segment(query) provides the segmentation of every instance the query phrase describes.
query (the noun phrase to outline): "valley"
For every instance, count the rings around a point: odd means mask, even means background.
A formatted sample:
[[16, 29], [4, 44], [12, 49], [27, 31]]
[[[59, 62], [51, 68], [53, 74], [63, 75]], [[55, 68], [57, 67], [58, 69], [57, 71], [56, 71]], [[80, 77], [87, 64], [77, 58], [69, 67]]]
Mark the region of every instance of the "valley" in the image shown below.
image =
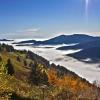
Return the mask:
[[[30, 44], [30, 42], [28, 42], [29, 45], [23, 45], [24, 44], [26, 43], [24, 41], [30, 41], [26, 39], [23, 39], [21, 40], [21, 39], [19, 40], [17, 39], [15, 41], [12, 42], [12, 41], [10, 41], [9, 42], [8, 41], [7, 42], [6, 41], [4, 43], [9, 44], [9, 45], [12, 45], [14, 48], [18, 50], [29, 50], [47, 59], [47, 60], [50, 61], [50, 63], [55, 63], [56, 65], [60, 65], [66, 67], [68, 69], [74, 72], [80, 76], [88, 80], [89, 82], [93, 83], [94, 81], [98, 81], [98, 82], [100, 81], [99, 75], [100, 76], [100, 67], [99, 66], [100, 66], [100, 63], [99, 62], [95, 62], [95, 60], [93, 60], [94, 61], [94, 63], [91, 62], [90, 64], [91, 58], [90, 59], [88, 55], [89, 53], [86, 55], [87, 57], [84, 58], [83, 60], [81, 60], [82, 57], [86, 56], [83, 54], [83, 55], [80, 55], [81, 58], [77, 58], [79, 55], [78, 56], [74, 57], [74, 54], [77, 54], [83, 51], [82, 50], [83, 48], [78, 48], [78, 49], [71, 49], [71, 47], [73, 48], [73, 47], [77, 46], [78, 44], [70, 44], [68, 43], [68, 44], [58, 44], [58, 45], [51, 45], [51, 44], [48, 44], [48, 45], [32, 45], [32, 43]], [[69, 47], [70, 46], [70, 49], [69, 50], [57, 50], [57, 48], [59, 48], [64, 46]], [[90, 36], [87, 36], [86, 40], [89, 37], [91, 42], [91, 38], [92, 38], [92, 41], [97, 39], [97, 41], [99, 41], [99, 37], [96, 37], [93, 39], [93, 37], [90, 38]], [[82, 43], [79, 44], [82, 47], [86, 46], [86, 45], [82, 46], [85, 43], [82, 41]], [[88, 44], [89, 46], [86, 47], [88, 47], [91, 46], [91, 43], [96, 44], [95, 42], [92, 42], [90, 43], [90, 45]], [[18, 43], [19, 44], [20, 43], [20, 45], [18, 46], [16, 44], [13, 44], [13, 43]], [[97, 48], [99, 46], [99, 42], [97, 42]], [[74, 35], [72, 36], [71, 34], [71, 37], [73, 37], [73, 36], [77, 37], [77, 35]], [[94, 55], [96, 56], [95, 53], [97, 53], [97, 56], [99, 52], [95, 52]], [[81, 37], [81, 35], [78, 35], [78, 38], [80, 36]], [[92, 50], [90, 55], [92, 55]], [[77, 43], [73, 41], [73, 43]], [[61, 38], [62, 38], [62, 35], [61, 35]], [[59, 39], [60, 39], [60, 36], [59, 36]], [[89, 39], [88, 39], [88, 42], [89, 42]], [[84, 35], [82, 35], [84, 37]], [[65, 36], [67, 38], [67, 36]], [[84, 38], [84, 40], [86, 39]], [[24, 42], [22, 43], [22, 41]], [[58, 39], [58, 37], [57, 38]], [[3, 42], [1, 41], [3, 43]], [[86, 41], [85, 42], [86, 43]], [[83, 44], [81, 45], [81, 44]], [[93, 45], [92, 46], [93, 47]], [[86, 36], [85, 36], [86, 37]], [[51, 39], [50, 39], [51, 40]], [[46, 40], [47, 41], [47, 40]], [[21, 44], [22, 44], [22, 45]], [[21, 46], [20, 46], [21, 45]], [[95, 46], [96, 46], [96, 45]], [[94, 51], [94, 50], [93, 50]], [[86, 54], [86, 53], [85, 54]]]

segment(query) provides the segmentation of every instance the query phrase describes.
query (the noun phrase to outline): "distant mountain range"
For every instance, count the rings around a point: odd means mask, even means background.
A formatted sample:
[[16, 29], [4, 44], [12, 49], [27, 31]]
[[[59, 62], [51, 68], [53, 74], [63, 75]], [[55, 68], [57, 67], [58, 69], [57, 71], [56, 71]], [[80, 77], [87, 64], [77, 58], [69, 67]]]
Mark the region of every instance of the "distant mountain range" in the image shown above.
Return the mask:
[[92, 40], [95, 38], [98, 38], [96, 37], [95, 37], [83, 34], [75, 34], [71, 35], [62, 35], [49, 39], [44, 41], [40, 41], [32, 40], [22, 41], [16, 44], [21, 44], [32, 43], [34, 45], [53, 45], [66, 44], [73, 44], [80, 43]]
[[81, 51], [76, 53], [71, 54], [67, 55], [73, 57], [76, 59], [80, 60], [84, 59], [88, 59], [88, 58], [92, 61], [86, 61], [89, 62], [94, 62], [100, 59], [100, 37], [96, 37], [83, 34], [75, 34], [71, 35], [61, 35], [47, 40], [43, 41], [30, 40], [26, 41], [22, 41], [16, 44], [19, 45], [23, 45], [31, 43], [31, 45], [38, 45], [36, 46], [41, 45], [52, 45], [67, 44], [76, 44], [74, 45], [66, 46], [62, 46], [58, 48], [55, 49], [60, 50], [77, 50], [81, 49]]
[[0, 41], [12, 41], [14, 40], [4, 39], [0, 39]]

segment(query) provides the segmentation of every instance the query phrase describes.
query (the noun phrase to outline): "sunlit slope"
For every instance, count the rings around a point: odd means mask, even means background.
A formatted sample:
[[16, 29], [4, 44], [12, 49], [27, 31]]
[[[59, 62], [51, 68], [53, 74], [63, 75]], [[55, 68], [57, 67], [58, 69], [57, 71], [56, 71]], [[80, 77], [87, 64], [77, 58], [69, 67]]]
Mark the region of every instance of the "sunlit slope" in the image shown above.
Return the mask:
[[84, 79], [80, 78], [79, 76], [72, 72], [68, 70], [61, 66], [56, 66], [55, 64], [51, 64], [51, 66], [48, 61], [45, 59], [29, 51], [22, 51], [14, 50], [13, 47], [6, 45], [2, 44], [4, 45], [0, 45], [0, 100], [35, 100], [43, 100], [41, 99], [50, 100], [75, 100], [88, 99], [92, 100], [97, 99], [99, 100], [100, 95], [99, 88], [98, 88], [94, 85], [91, 84]]

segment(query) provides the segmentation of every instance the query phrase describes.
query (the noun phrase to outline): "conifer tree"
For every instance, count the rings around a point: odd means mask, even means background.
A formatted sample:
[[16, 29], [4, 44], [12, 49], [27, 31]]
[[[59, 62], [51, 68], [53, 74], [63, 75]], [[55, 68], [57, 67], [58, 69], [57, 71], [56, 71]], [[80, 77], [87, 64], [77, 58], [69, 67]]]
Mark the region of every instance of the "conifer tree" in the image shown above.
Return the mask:
[[7, 68], [7, 74], [12, 75], [14, 74], [14, 69], [10, 59], [9, 60], [8, 58], [7, 63], [5, 67]]

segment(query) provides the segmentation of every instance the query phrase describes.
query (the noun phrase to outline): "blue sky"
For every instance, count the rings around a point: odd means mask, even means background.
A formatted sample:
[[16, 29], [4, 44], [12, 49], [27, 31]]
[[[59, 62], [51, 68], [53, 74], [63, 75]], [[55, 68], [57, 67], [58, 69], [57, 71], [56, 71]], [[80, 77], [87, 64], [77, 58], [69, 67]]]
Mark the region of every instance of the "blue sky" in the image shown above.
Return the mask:
[[0, 0], [0, 33], [2, 38], [4, 37], [8, 37], [12, 38], [16, 37], [21, 38], [32, 38], [37, 37], [35, 38], [42, 37], [46, 37], [54, 35], [58, 33], [75, 33], [80, 32], [78, 33], [89, 32], [100, 32], [100, 0], [90, 0], [90, 2], [88, 10], [88, 18], [86, 17], [85, 12], [85, 0]]

